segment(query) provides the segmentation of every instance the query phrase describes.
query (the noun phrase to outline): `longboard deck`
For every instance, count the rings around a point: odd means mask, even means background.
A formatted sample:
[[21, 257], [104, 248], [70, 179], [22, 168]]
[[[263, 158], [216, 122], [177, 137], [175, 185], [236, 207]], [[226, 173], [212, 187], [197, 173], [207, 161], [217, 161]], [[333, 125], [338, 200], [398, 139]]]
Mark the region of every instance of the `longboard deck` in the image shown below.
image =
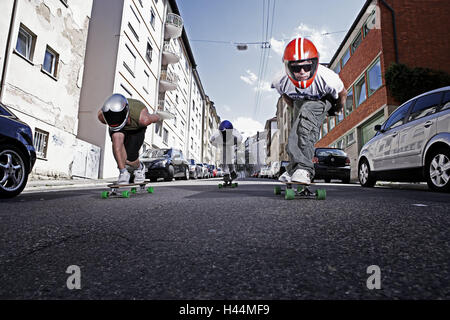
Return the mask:
[[310, 184], [299, 182], [287, 182], [277, 181], [280, 183], [288, 185], [304, 185], [306, 186], [313, 185], [316, 183], [310, 183]]
[[107, 187], [112, 188], [118, 188], [122, 187], [137, 186], [145, 185], [149, 183], [150, 183], [150, 181], [146, 181], [141, 183], [123, 184], [108, 184]]
[[[146, 191], [149, 193], [154, 193], [154, 188], [149, 186], [146, 190], [145, 186], [151, 182], [149, 181], [145, 181], [140, 183], [122, 184], [108, 184], [107, 187], [110, 188], [110, 191], [103, 191], [101, 195], [103, 199], [109, 198], [111, 196], [120, 196], [124, 198], [128, 198], [130, 197], [130, 193], [133, 194], [140, 192]], [[119, 194], [118, 189], [123, 188], [128, 188], [126, 187], [130, 188], [131, 186], [131, 190], [123, 191]], [[139, 186], [139, 188], [135, 187]]]
[[[286, 185], [285, 190], [280, 187], [275, 187], [274, 192], [276, 194], [280, 194], [285, 193], [285, 200], [291, 200], [297, 197], [300, 198], [307, 198], [311, 199], [324, 200], [326, 197], [326, 189], [318, 189], [313, 193], [308, 187], [315, 184], [313, 183], [308, 184], [299, 182], [286, 182], [278, 181], [281, 183]], [[297, 191], [292, 186], [297, 184]]]

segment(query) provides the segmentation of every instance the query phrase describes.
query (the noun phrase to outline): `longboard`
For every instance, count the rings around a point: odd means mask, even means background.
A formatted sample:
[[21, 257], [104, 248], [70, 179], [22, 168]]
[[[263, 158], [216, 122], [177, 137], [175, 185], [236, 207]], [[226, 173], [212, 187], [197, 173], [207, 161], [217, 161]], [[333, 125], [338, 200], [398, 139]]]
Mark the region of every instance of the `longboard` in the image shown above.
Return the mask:
[[[110, 198], [108, 197], [112, 196], [116, 196], [124, 198], [128, 198], [130, 197], [130, 193], [132, 194], [136, 194], [136, 193], [145, 191], [149, 193], [154, 193], [154, 188], [152, 187], [145, 188], [149, 181], [145, 181], [141, 183], [121, 184], [115, 184], [117, 183], [108, 184], [107, 187], [110, 188], [110, 191], [103, 191], [100, 196], [104, 199]], [[121, 192], [119, 192], [120, 187], [121, 188], [128, 188], [131, 187], [130, 190], [125, 190]], [[139, 188], [136, 187], [139, 186]]]
[[234, 188], [238, 187], [238, 183], [237, 182], [233, 183], [233, 180], [229, 178], [224, 177], [224, 183], [219, 183], [218, 187], [220, 188], [218, 189], [229, 187]]
[[[277, 195], [281, 194], [284, 192], [286, 200], [292, 200], [296, 198], [304, 198], [321, 200], [325, 200], [326, 196], [326, 189], [317, 189], [314, 193], [308, 188], [315, 183], [308, 184], [299, 182], [283, 182], [279, 181], [286, 186], [283, 190], [279, 185], [274, 188], [274, 193]], [[297, 188], [293, 188], [293, 186], [297, 186]]]

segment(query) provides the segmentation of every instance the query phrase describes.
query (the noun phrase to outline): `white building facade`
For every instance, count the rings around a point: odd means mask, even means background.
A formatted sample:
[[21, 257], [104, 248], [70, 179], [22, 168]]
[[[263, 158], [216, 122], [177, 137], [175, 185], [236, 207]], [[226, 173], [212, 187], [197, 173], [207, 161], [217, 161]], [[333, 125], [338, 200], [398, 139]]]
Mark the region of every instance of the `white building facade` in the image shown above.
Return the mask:
[[34, 135], [34, 143], [37, 153], [37, 159], [32, 175], [67, 177], [78, 174], [89, 177], [96, 175], [100, 151], [98, 147], [77, 138], [78, 123], [78, 111], [85, 57], [86, 44], [93, 0], [76, 0], [70, 1], [52, 0], [32, 1], [14, 0], [0, 2], [0, 10], [3, 14], [0, 24], [1, 91], [0, 98], [1, 102], [10, 107], [17, 116], [31, 127]]

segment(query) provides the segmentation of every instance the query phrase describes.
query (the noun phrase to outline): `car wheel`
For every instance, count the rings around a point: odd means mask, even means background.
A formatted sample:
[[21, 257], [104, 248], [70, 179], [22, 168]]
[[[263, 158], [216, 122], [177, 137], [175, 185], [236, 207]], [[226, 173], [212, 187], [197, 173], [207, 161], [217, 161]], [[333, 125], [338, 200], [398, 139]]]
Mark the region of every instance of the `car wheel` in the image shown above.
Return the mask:
[[185, 171], [184, 178], [185, 180], [189, 180], [189, 170], [186, 166]]
[[440, 148], [431, 153], [427, 160], [425, 170], [425, 174], [429, 188], [432, 190], [442, 192], [450, 192], [450, 150], [445, 148]]
[[359, 165], [358, 176], [361, 186], [366, 187], [372, 187], [375, 185], [376, 181], [370, 171], [370, 168], [368, 163], [367, 160], [363, 160]]
[[194, 171], [194, 176], [193, 177], [194, 179], [198, 179], [198, 175], [197, 171]]
[[0, 148], [0, 198], [9, 198], [14, 197], [21, 193], [25, 187], [28, 179], [29, 170], [26, 164], [28, 160], [17, 147], [10, 145], [5, 145]]
[[163, 179], [166, 181], [172, 181], [174, 176], [174, 169], [172, 165], [169, 165], [167, 172], [167, 177]]

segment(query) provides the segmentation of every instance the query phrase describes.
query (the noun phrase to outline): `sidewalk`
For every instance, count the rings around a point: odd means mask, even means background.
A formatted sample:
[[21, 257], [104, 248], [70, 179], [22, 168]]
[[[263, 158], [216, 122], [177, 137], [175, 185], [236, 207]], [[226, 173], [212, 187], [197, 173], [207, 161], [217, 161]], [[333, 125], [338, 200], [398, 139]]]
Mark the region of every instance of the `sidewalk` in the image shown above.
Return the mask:
[[56, 178], [41, 179], [30, 177], [25, 188], [23, 192], [29, 192], [59, 189], [73, 188], [86, 187], [105, 186], [107, 184], [112, 182], [115, 178], [103, 179], [91, 179], [77, 178], [75, 177], [71, 179], [66, 178], [62, 178], [54, 179]]

